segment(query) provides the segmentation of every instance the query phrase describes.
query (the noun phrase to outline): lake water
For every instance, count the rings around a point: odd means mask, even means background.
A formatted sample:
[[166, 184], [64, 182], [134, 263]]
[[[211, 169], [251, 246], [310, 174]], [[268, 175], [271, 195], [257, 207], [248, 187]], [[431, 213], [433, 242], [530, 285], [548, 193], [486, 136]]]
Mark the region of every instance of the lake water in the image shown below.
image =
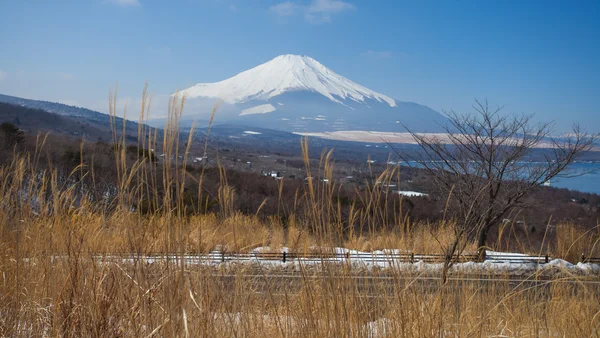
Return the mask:
[[583, 175], [569, 178], [557, 178], [551, 181], [551, 186], [559, 188], [566, 188], [572, 190], [576, 190], [584, 192], [600, 194], [600, 163], [574, 163], [569, 168], [569, 173], [580, 173]]
[[[570, 175], [574, 174], [579, 176], [564, 178], [555, 178], [550, 182], [550, 186], [558, 188], [563, 188], [590, 193], [600, 194], [600, 162], [596, 162], [592, 163], [574, 163], [569, 166], [565, 172]], [[410, 161], [410, 166], [420, 167], [417, 163]], [[399, 162], [405, 166], [407, 162]]]

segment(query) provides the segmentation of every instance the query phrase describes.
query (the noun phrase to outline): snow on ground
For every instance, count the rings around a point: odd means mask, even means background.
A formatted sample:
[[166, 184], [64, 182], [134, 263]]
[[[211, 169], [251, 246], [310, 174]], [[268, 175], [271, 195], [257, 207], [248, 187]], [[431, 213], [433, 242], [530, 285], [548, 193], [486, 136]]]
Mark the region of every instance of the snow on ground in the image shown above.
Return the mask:
[[[296, 132], [295, 134], [326, 139], [342, 141], [368, 142], [373, 143], [387, 143], [410, 144], [417, 144], [417, 143], [413, 136], [407, 132], [384, 132], [360, 130], [338, 130], [340, 131], [326, 132]], [[448, 133], [419, 133], [419, 135], [434, 139], [435, 139], [443, 144], [453, 144]], [[556, 146], [549, 142], [543, 141], [535, 146], [537, 148], [553, 148]], [[518, 140], [514, 139], [516, 143]]]
[[[296, 134], [334, 140], [345, 141], [353, 141], [379, 143], [389, 143], [416, 144], [415, 140], [410, 133], [404, 132], [384, 132], [368, 131], [352, 130], [350, 131], [318, 132], [297, 132]], [[445, 143], [449, 143], [449, 139], [447, 134], [437, 133], [438, 134], [431, 133], [426, 136], [436, 136]]]
[[404, 196], [411, 197], [418, 197], [427, 196], [429, 195], [424, 193], [412, 191], [398, 191], [397, 193]]
[[[350, 264], [357, 268], [388, 268], [420, 273], [424, 272], [433, 273], [441, 272], [444, 267], [442, 263], [435, 263], [427, 262], [427, 255], [414, 254], [414, 263], [410, 262], [406, 259], [399, 259], [397, 255], [407, 255], [411, 253], [388, 249], [365, 252], [343, 248], [334, 248], [333, 255], [326, 257], [294, 257], [290, 254], [286, 256], [286, 262], [283, 262], [283, 252], [290, 253], [289, 248], [284, 247], [279, 250], [275, 251], [268, 247], [258, 247], [243, 256], [229, 254], [216, 250], [202, 256], [194, 255], [188, 255], [182, 256], [187, 265], [255, 264], [268, 267], [283, 267], [299, 271], [305, 266], [327, 263], [342, 264]], [[543, 258], [518, 253], [500, 252], [489, 251], [484, 262], [466, 262], [456, 263], [450, 268], [450, 272], [474, 273], [490, 273], [518, 275], [528, 275], [535, 272], [562, 271], [580, 275], [593, 274], [600, 274], [600, 264], [590, 263], [583, 263], [573, 264], [561, 259], [552, 259], [547, 263], [543, 263]], [[176, 260], [176, 256], [156, 256], [126, 257], [110, 256], [104, 257], [105, 260], [120, 260], [125, 263], [140, 259], [149, 264], [163, 262], [167, 259]]]
[[366, 98], [386, 103], [391, 107], [395, 107], [396, 103], [392, 98], [376, 92], [358, 84], [332, 71], [311, 57], [296, 55], [281, 55], [258, 66], [240, 73], [228, 79], [214, 83], [201, 83], [180, 92], [189, 98], [202, 97], [219, 98], [228, 103], [234, 104], [254, 100], [266, 100], [287, 92], [302, 90], [316, 92], [328, 98], [334, 102], [341, 103], [339, 99], [344, 100], [348, 99], [358, 102], [364, 102]]
[[264, 104], [253, 107], [245, 109], [239, 114], [240, 116], [258, 114], [264, 114], [275, 111], [276, 109], [273, 105], [269, 104]]
[[252, 131], [244, 131], [243, 134], [248, 135], [259, 135], [263, 133]]

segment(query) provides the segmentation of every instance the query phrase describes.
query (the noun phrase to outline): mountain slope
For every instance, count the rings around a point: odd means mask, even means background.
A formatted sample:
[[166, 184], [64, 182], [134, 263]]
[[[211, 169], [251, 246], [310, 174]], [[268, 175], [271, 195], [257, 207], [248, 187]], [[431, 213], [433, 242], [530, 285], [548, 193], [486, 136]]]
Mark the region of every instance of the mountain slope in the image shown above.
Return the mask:
[[[0, 94], [0, 103], [4, 103], [2, 113], [0, 117], [3, 121], [10, 122], [20, 121], [20, 123], [15, 123], [21, 128], [30, 131], [51, 131], [74, 136], [86, 136], [93, 140], [100, 139], [107, 141], [112, 138], [109, 115], [88, 109], [52, 102], [28, 99]], [[128, 139], [132, 140], [137, 137], [138, 127], [138, 123], [127, 120], [125, 125]], [[120, 135], [124, 121], [122, 118], [116, 117], [115, 121], [117, 130]]]
[[446, 120], [443, 116], [428, 107], [414, 103], [398, 101], [360, 85], [332, 71], [309, 56], [281, 55], [267, 62], [222, 81], [214, 83], [200, 83], [178, 93], [186, 96], [193, 103], [187, 107], [194, 107], [194, 101], [199, 102], [197, 111], [210, 111], [207, 107], [213, 101], [223, 101], [217, 116], [217, 121], [227, 123], [233, 122], [295, 132], [307, 132], [349, 130], [403, 131], [403, 125], [415, 130], [432, 132], [440, 131], [439, 123], [444, 124]]
[[327, 68], [314, 59], [307, 56], [291, 55], [281, 55], [269, 61], [226, 80], [215, 83], [200, 83], [181, 92], [190, 98], [201, 97], [208, 97], [219, 98], [226, 102], [231, 104], [247, 102], [253, 100], [266, 100], [287, 92], [308, 90], [318, 93], [337, 103], [343, 103], [340, 101], [348, 99], [358, 102], [364, 102], [366, 98], [388, 103], [392, 108], [396, 105], [394, 100], [351, 81]]

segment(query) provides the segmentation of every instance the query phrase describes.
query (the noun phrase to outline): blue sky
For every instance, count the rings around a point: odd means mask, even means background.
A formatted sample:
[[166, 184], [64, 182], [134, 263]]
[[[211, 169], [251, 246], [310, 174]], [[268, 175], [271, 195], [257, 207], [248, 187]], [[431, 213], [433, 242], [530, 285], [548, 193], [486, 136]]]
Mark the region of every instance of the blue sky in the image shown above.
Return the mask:
[[147, 79], [152, 92], [158, 97], [200, 82], [219, 81], [280, 55], [289, 53], [309, 55], [340, 74], [365, 86], [400, 100], [417, 102], [439, 110], [468, 111], [475, 98], [487, 98], [494, 104], [505, 105], [507, 113], [535, 113], [538, 120], [556, 120], [559, 129], [566, 129], [574, 122], [580, 122], [592, 131], [600, 131], [600, 110], [597, 103], [600, 90], [600, 1], [369, 1], [310, 0], [268, 1], [232, 0], [87, 0], [25, 1], [7, 0], [0, 3], [0, 93], [30, 98], [65, 102], [106, 112], [108, 91], [118, 80], [120, 101], [136, 102]]

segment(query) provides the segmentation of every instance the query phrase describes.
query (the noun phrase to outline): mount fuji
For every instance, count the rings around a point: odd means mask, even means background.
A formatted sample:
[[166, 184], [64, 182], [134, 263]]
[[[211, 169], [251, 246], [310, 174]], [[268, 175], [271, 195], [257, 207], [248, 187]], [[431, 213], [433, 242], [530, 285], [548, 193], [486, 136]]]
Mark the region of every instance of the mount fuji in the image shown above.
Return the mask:
[[403, 125], [417, 132], [440, 132], [439, 124], [445, 124], [445, 117], [428, 107], [416, 103], [399, 101], [358, 84], [334, 72], [311, 57], [296, 55], [281, 55], [267, 62], [222, 81], [213, 83], [200, 83], [175, 94], [186, 96], [186, 107], [192, 107], [194, 114], [185, 118], [203, 118], [210, 110], [209, 106], [217, 101], [221, 102], [216, 117], [216, 123], [233, 123], [294, 132], [325, 132], [350, 130], [400, 132], [404, 131]]

